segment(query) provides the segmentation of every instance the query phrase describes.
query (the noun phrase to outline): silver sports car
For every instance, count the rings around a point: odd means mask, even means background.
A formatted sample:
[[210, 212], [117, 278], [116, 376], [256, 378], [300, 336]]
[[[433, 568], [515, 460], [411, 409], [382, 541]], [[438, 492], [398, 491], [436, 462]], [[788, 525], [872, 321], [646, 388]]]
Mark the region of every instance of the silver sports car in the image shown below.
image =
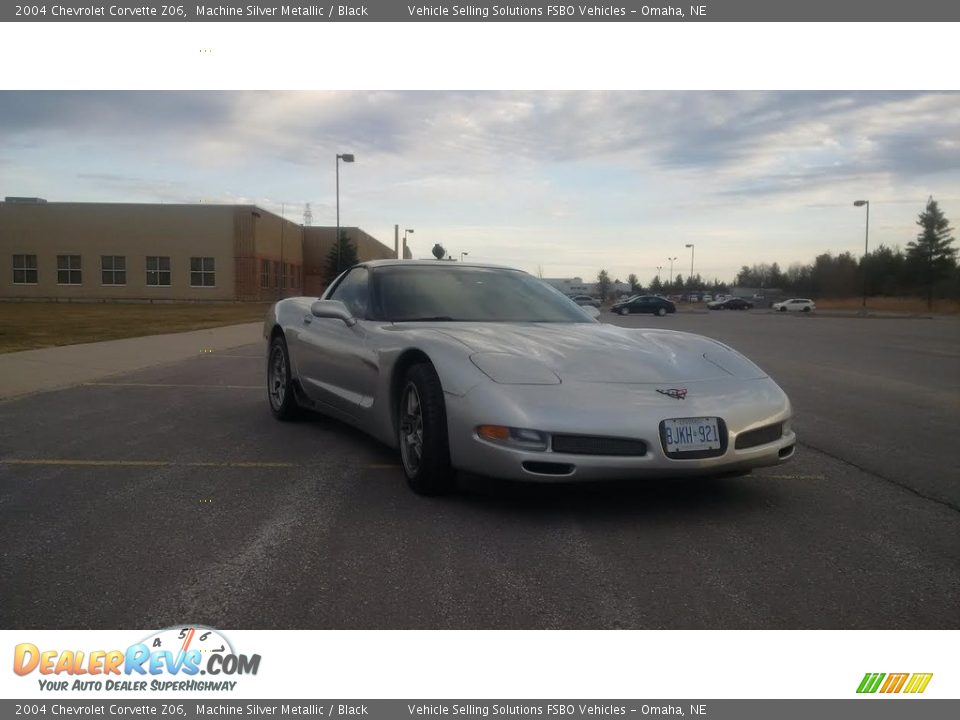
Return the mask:
[[726, 345], [706, 337], [658, 328], [630, 329], [597, 322], [594, 315], [536, 277], [510, 268], [457, 262], [385, 260], [358, 264], [337, 278], [320, 299], [300, 297], [279, 301], [269, 310], [263, 330], [268, 342], [267, 388], [271, 411], [284, 421], [308, 408], [339, 419], [398, 449], [404, 471], [413, 490], [430, 495], [450, 490], [456, 470], [512, 479], [547, 481], [739, 473], [788, 461], [795, 449], [791, 405], [785, 393], [757, 366]]

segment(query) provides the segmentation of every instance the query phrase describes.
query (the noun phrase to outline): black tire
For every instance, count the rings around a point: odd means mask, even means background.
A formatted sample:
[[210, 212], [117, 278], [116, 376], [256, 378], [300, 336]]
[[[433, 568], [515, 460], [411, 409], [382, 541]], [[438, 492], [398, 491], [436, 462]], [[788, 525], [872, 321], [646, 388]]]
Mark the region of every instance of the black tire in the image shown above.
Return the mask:
[[810, 308], [808, 307], [804, 307], [801, 311], [807, 313], [810, 312]]
[[286, 421], [298, 419], [303, 414], [296, 400], [287, 347], [283, 336], [279, 333], [271, 341], [267, 362], [267, 375], [266, 379], [268, 402], [272, 413], [277, 420]]
[[618, 310], [618, 312], [621, 316], [625, 316], [629, 314], [630, 314], [631, 311], [629, 307], [623, 307]]
[[666, 309], [662, 307], [661, 307], [657, 309], [656, 314], [661, 317], [666, 315]]
[[785, 307], [781, 307], [780, 309], [779, 307], [779, 312], [786, 312], [787, 310], [787, 308]]
[[397, 409], [397, 430], [402, 466], [411, 489], [418, 494], [429, 496], [450, 492], [455, 487], [455, 473], [450, 462], [446, 413], [442, 387], [436, 372], [430, 363], [419, 363], [410, 367], [405, 376], [399, 397]]

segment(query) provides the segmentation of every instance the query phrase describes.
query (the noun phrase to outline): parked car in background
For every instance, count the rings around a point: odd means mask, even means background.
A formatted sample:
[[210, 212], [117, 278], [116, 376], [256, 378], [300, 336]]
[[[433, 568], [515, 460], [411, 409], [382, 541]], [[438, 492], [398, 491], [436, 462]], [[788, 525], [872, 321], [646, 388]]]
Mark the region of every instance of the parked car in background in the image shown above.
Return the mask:
[[708, 309], [715, 310], [748, 310], [754, 307], [753, 303], [741, 298], [732, 297], [722, 300], [712, 301], [707, 304]]
[[569, 298], [581, 306], [591, 306], [599, 308], [601, 304], [599, 300], [590, 296], [584, 295], [573, 295]]
[[709, 294], [704, 294], [702, 297], [702, 301], [705, 302], [710, 302], [714, 300], [714, 299], [712, 295], [708, 293]]
[[810, 299], [795, 298], [772, 304], [773, 309], [779, 312], [795, 311], [798, 312], [810, 312], [816, 309], [815, 303]]
[[641, 295], [613, 305], [610, 311], [622, 315], [627, 315], [633, 313], [648, 313], [662, 316], [667, 314], [676, 312], [676, 308], [674, 304], [668, 300], [654, 296], [646, 295]]

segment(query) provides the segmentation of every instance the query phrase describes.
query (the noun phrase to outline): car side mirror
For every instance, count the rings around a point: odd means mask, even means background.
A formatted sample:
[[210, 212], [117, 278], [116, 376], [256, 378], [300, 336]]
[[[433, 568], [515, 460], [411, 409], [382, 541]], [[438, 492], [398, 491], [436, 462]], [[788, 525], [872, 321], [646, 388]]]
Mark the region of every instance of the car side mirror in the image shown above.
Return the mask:
[[345, 304], [340, 301], [334, 300], [317, 300], [311, 306], [311, 314], [316, 317], [321, 318], [332, 318], [341, 320], [349, 327], [355, 325], [357, 321], [353, 316]]

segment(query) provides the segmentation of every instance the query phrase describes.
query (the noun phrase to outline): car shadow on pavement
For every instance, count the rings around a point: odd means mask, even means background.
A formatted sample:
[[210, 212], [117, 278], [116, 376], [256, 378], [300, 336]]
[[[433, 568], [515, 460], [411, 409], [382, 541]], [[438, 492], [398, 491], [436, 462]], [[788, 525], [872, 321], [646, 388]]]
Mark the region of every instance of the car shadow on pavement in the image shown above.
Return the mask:
[[743, 476], [595, 481], [580, 483], [529, 483], [501, 480], [460, 473], [457, 496], [467, 503], [508, 511], [531, 512], [564, 512], [591, 517], [658, 516], [671, 513], [685, 514], [701, 511], [711, 514], [750, 511], [773, 504], [771, 486], [760, 477]]

